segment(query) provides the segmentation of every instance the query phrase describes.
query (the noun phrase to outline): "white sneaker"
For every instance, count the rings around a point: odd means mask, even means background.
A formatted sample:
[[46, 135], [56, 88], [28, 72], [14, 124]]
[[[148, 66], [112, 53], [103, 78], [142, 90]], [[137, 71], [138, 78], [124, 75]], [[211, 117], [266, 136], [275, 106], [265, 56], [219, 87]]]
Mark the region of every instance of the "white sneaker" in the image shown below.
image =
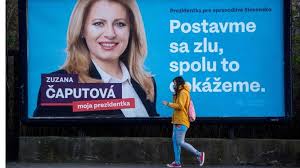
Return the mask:
[[205, 161], [205, 152], [200, 152], [200, 156], [197, 157], [198, 162], [199, 160], [199, 165], [202, 166], [203, 166], [203, 165]]

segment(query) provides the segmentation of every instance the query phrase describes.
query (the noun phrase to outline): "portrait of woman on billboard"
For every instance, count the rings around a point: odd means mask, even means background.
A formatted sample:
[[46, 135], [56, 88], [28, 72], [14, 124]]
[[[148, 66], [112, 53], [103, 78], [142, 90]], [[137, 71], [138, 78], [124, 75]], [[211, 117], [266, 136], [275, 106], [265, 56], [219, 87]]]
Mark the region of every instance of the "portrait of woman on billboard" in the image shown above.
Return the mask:
[[135, 108], [99, 111], [94, 111], [74, 113], [71, 106], [40, 106], [41, 100], [39, 95], [37, 105], [33, 115], [35, 117], [76, 117], [80, 116], [95, 117], [114, 117], [118, 118], [129, 117], [149, 117], [158, 116], [156, 109], [156, 86], [155, 81], [152, 75], [144, 69], [144, 63], [147, 53], [147, 46], [145, 33], [142, 19], [139, 8], [135, 0], [78, 0], [70, 17], [67, 35], [67, 58], [62, 68], [51, 74], [77, 74], [79, 83], [122, 83], [122, 98], [134, 98], [135, 102]]

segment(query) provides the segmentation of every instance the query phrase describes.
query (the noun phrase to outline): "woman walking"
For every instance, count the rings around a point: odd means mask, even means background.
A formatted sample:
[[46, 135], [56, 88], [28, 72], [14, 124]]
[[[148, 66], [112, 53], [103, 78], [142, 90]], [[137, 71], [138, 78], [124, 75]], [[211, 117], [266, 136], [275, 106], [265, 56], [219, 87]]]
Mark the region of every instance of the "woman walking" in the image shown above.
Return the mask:
[[171, 102], [163, 101], [162, 103], [167, 106], [174, 109], [174, 111], [172, 117], [173, 130], [172, 137], [173, 146], [175, 159], [176, 160], [169, 164], [167, 164], [167, 167], [181, 167], [180, 155], [181, 153], [181, 147], [182, 147], [190, 152], [195, 155], [201, 167], [204, 163], [205, 158], [205, 154], [204, 152], [200, 152], [191, 145], [190, 144], [185, 142], [185, 136], [187, 131], [190, 126], [190, 123], [188, 113], [190, 102], [190, 90], [189, 86], [185, 83], [184, 79], [180, 76], [173, 79], [174, 89], [173, 102]]

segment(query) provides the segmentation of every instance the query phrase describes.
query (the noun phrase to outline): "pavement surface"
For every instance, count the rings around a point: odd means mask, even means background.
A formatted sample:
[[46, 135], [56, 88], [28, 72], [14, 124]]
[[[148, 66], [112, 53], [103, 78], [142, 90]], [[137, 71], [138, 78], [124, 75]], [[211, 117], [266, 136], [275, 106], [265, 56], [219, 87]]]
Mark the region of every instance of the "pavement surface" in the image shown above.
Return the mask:
[[[10, 162], [6, 164], [6, 168], [165, 168], [166, 166], [162, 164], [161, 165], [157, 164], [153, 165], [149, 164], [112, 164], [92, 163], [24, 163]], [[201, 167], [204, 168], [271, 168], [275, 167], [282, 168], [300, 168], [300, 167], [286, 166], [281, 166], [280, 165], [274, 166], [251, 166], [247, 165], [243, 166], [233, 165], [232, 166], [228, 165], [205, 165]], [[183, 167], [190, 168], [194, 168], [199, 167], [201, 166], [194, 164], [196, 165], [183, 165]]]

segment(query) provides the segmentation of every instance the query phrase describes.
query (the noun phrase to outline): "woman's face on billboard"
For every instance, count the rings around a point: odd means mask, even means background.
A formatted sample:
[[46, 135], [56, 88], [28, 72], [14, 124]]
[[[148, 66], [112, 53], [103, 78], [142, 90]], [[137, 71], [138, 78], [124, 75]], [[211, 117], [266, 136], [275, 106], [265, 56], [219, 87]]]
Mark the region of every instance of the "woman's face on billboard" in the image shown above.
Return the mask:
[[129, 17], [127, 11], [125, 7], [119, 3], [111, 1], [105, 0], [99, 0], [92, 5], [88, 14], [85, 22], [83, 34], [85, 39], [92, 58], [101, 61], [105, 62], [110, 61], [118, 61], [120, 56], [125, 50], [128, 44], [130, 32], [130, 24]]

